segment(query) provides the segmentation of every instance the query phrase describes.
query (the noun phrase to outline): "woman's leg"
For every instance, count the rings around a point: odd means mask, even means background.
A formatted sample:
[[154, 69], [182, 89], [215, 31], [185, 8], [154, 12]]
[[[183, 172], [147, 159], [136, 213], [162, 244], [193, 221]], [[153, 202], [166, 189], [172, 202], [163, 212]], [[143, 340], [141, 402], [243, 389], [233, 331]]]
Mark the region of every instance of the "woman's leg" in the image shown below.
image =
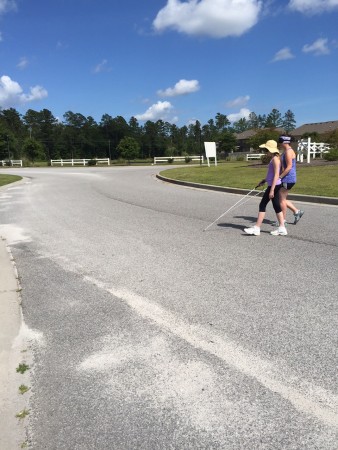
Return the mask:
[[256, 223], [253, 227], [248, 228], [244, 228], [244, 232], [250, 235], [256, 235], [256, 236], [260, 235], [260, 227], [264, 219], [266, 206], [269, 201], [269, 196], [270, 188], [268, 187], [264, 193], [261, 201], [259, 205], [259, 212]]
[[265, 215], [265, 210], [264, 212], [262, 211], [263, 212], [260, 211], [258, 215], [257, 220], [255, 226], [260, 228], [261, 225], [264, 219]]
[[283, 187], [281, 187], [279, 191], [280, 200], [280, 204], [283, 214], [284, 220], [286, 219], [287, 207], [288, 207], [287, 204], [289, 201], [287, 200], [288, 190]]
[[284, 223], [284, 217], [283, 212], [279, 212], [281, 213], [276, 213], [277, 218], [279, 225], [279, 227], [283, 227], [285, 226]]
[[274, 198], [272, 200], [273, 205], [279, 224], [279, 225], [278, 229], [271, 232], [272, 235], [287, 235], [287, 231], [285, 227], [284, 219], [284, 215], [282, 209], [280, 201], [281, 195], [280, 197], [281, 185], [277, 186], [276, 185]]
[[294, 214], [298, 212], [298, 210], [291, 201], [287, 199], [288, 193], [289, 191], [283, 187], [281, 187], [279, 193], [280, 191], [280, 199], [281, 207], [283, 212], [284, 220], [286, 219], [287, 209], [287, 208], [291, 210], [293, 213]]
[[280, 186], [282, 185], [278, 185], [277, 187], [276, 185], [274, 192], [274, 196], [272, 200], [273, 207], [277, 217], [279, 223], [279, 227], [285, 228], [284, 227], [284, 213], [282, 209], [282, 197], [281, 193], [282, 189], [286, 190]]
[[266, 207], [270, 200], [269, 195], [270, 191], [270, 187], [268, 187], [265, 191], [259, 205], [259, 212], [255, 226], [258, 227], [260, 227], [264, 219], [266, 210]]
[[289, 208], [294, 214], [298, 212], [298, 210], [293, 204], [290, 200], [286, 200], [286, 204], [287, 208]]

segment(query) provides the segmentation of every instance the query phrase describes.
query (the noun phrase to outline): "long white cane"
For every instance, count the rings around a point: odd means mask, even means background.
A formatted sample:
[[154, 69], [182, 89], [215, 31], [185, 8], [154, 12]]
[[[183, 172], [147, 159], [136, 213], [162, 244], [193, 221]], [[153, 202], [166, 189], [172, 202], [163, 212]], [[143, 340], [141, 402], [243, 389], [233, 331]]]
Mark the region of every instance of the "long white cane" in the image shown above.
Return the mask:
[[[242, 200], [244, 200], [255, 190], [263, 184], [261, 183], [260, 183], [256, 186], [243, 197], [227, 210], [222, 214], [213, 222], [206, 227], [203, 231], [205, 231], [211, 227], [213, 225], [221, 218], [231, 210], [241, 203], [243, 201], [243, 203], [242, 204], [246, 203], [246, 202], [248, 199], [245, 201]], [[263, 191], [260, 191], [253, 196], [250, 197], [250, 198], [258, 195]]]

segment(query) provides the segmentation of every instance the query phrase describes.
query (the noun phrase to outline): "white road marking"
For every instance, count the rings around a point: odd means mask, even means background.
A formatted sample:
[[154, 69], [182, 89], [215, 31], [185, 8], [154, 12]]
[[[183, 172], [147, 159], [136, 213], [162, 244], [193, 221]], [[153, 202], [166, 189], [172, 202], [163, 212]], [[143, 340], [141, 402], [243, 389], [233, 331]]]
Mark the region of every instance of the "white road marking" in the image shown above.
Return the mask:
[[[187, 342], [195, 348], [202, 350], [215, 356], [245, 375], [255, 379], [268, 390], [276, 393], [288, 401], [300, 412], [314, 416], [326, 425], [338, 427], [338, 398], [332, 393], [310, 383], [304, 381], [293, 375], [285, 376], [285, 367], [281, 370], [269, 362], [247, 350], [224, 336], [220, 337], [211, 331], [200, 326], [192, 325], [156, 304], [130, 291], [106, 288], [111, 294], [127, 303], [139, 315], [152, 321], [158, 326], [167, 330]], [[94, 281], [100, 287], [100, 283]]]

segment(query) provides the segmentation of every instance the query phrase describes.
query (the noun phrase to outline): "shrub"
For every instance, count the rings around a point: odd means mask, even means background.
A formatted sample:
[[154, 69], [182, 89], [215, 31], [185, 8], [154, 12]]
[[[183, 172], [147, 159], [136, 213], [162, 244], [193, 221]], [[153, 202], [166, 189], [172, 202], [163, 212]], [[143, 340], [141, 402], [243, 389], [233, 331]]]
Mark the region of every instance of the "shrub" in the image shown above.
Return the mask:
[[239, 155], [236, 157], [236, 161], [244, 161], [245, 159], [245, 157], [241, 155]]
[[338, 148], [331, 148], [329, 151], [329, 152], [323, 154], [324, 159], [328, 161], [337, 161], [338, 159]]
[[185, 156], [185, 161], [186, 163], [190, 163], [191, 161], [191, 157], [189, 156]]
[[168, 158], [168, 162], [169, 164], [173, 163], [174, 159], [175, 158]]
[[98, 162], [94, 159], [92, 159], [88, 161], [88, 166], [95, 166], [97, 163]]

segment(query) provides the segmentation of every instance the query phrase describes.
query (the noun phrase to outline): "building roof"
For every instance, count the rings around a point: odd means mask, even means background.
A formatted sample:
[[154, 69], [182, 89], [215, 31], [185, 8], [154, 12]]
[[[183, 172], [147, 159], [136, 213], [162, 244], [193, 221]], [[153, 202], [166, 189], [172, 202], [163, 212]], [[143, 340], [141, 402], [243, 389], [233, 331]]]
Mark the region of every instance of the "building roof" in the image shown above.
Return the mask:
[[[255, 135], [259, 131], [263, 129], [251, 129], [240, 133], [236, 133], [236, 139], [239, 140], [245, 140], [250, 138]], [[285, 133], [285, 130], [282, 128], [277, 128], [273, 130], [276, 131], [277, 131], [282, 134], [283, 133]], [[269, 128], [264, 129], [267, 130], [269, 130]]]
[[[323, 134], [338, 130], [338, 120], [334, 121], [304, 124], [290, 132], [291, 135], [297, 138], [301, 137], [304, 133], [313, 133], [315, 132], [319, 134]], [[254, 129], [250, 129], [245, 131], [241, 133], [237, 133], [236, 136], [237, 140], [246, 140], [250, 138], [256, 134], [258, 130]], [[282, 128], [276, 128], [276, 131], [280, 132], [281, 134], [285, 132]]]
[[314, 123], [305, 124], [293, 130], [291, 133], [294, 136], [301, 136], [305, 133], [313, 133], [315, 132], [319, 134], [322, 134], [334, 131], [338, 129], [338, 120], [334, 121], [330, 121], [326, 122]]
[[245, 131], [240, 133], [236, 133], [236, 136], [237, 140], [244, 140], [248, 139], [256, 134], [257, 130], [251, 129], [249, 130], [245, 130]]

